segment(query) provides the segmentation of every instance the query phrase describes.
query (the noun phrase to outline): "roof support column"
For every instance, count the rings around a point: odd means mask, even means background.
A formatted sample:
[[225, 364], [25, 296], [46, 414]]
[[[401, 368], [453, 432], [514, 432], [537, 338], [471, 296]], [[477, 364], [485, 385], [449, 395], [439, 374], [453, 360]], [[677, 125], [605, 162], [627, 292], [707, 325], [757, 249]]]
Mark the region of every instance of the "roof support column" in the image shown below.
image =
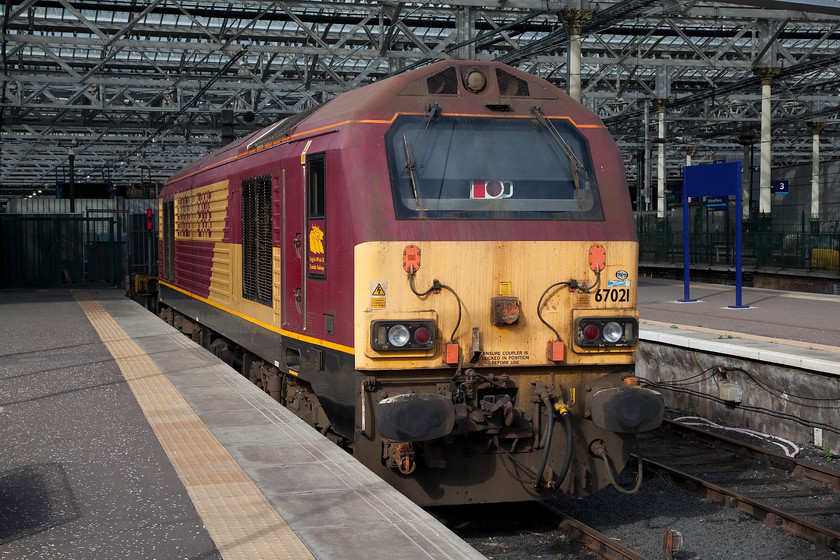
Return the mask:
[[820, 155], [820, 133], [826, 122], [814, 122], [807, 123], [812, 133], [812, 163], [811, 186], [811, 215], [812, 225], [815, 221], [817, 225], [816, 229], [818, 232], [819, 226], [818, 226], [820, 214], [819, 208], [820, 204], [820, 177], [819, 173]]
[[577, 102], [581, 102], [581, 36], [582, 26], [593, 17], [594, 10], [569, 9], [563, 9], [562, 16], [566, 24], [570, 40], [568, 52], [568, 94]]
[[750, 214], [750, 203], [752, 187], [752, 180], [753, 152], [754, 140], [753, 136], [744, 135], [739, 138], [739, 143], [743, 146], [742, 171], [742, 221], [748, 221]]
[[664, 218], [666, 211], [665, 187], [666, 179], [665, 148], [665, 136], [666, 132], [665, 117], [665, 108], [669, 100], [665, 99], [656, 99], [652, 101], [657, 108], [659, 119], [657, 145], [658, 143], [657, 182], [657, 218]]
[[646, 211], [651, 211], [651, 179], [652, 175], [651, 168], [650, 131], [650, 105], [645, 102], [644, 105], [644, 178], [643, 191], [644, 205], [643, 209]]
[[683, 151], [684, 149], [685, 155], [685, 166], [692, 166], [692, 158], [693, 154], [696, 150], [696, 146], [684, 146]]
[[761, 131], [759, 205], [759, 212], [768, 222], [771, 214], [771, 191], [772, 146], [771, 119], [772, 112], [771, 95], [771, 80], [780, 73], [780, 68], [776, 67], [756, 68], [753, 73], [761, 79], [762, 86]]
[[459, 7], [456, 12], [457, 42], [463, 45], [457, 49], [457, 57], [462, 60], [473, 60], [476, 58], [475, 43], [467, 40], [475, 36], [476, 10], [471, 7], [467, 6], [465, 7]]

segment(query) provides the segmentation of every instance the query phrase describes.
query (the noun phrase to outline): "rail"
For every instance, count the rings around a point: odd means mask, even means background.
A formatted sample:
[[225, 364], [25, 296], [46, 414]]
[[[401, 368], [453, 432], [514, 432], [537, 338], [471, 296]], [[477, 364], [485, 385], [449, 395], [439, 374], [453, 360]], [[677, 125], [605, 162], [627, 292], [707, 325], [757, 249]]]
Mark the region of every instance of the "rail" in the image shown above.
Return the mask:
[[591, 551], [608, 560], [646, 560], [646, 558], [604, 535], [598, 531], [571, 517], [547, 503], [541, 502], [541, 506], [545, 508], [560, 519], [558, 528], [571, 540]]
[[[804, 519], [796, 512], [783, 510], [746, 495], [692, 475], [677, 467], [692, 463], [691, 459], [681, 459], [675, 455], [670, 465], [667, 460], [655, 460], [645, 457], [643, 452], [643, 462], [645, 469], [667, 475], [682, 487], [763, 521], [768, 527], [779, 527], [822, 548], [840, 552], [840, 532]], [[829, 486], [835, 492], [840, 491], [840, 473], [823, 467], [700, 429], [666, 420], [666, 427], [673, 432], [685, 434], [694, 441], [701, 440], [740, 458], [746, 458], [773, 468], [777, 468]]]

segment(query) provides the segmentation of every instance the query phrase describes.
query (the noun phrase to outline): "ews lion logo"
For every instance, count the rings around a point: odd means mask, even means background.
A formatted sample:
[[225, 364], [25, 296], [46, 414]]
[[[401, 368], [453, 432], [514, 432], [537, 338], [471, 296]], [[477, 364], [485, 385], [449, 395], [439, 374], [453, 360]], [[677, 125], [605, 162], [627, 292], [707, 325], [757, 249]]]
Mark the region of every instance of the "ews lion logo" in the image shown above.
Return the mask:
[[317, 254], [324, 254], [324, 247], [323, 243], [324, 237], [324, 233], [317, 225], [313, 225], [309, 233], [309, 248], [312, 253]]

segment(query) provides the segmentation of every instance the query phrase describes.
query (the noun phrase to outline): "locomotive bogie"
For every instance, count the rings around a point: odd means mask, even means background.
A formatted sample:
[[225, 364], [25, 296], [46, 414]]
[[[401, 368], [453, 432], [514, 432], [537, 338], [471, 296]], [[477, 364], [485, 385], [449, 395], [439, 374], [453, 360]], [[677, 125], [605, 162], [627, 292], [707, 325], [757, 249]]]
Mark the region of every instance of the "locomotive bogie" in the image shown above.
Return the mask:
[[[416, 441], [382, 438], [372, 424], [370, 408], [397, 395], [408, 395], [420, 390], [437, 390], [433, 394], [448, 398], [450, 385], [446, 377], [377, 381], [375, 389], [360, 386], [360, 397], [368, 404], [360, 409], [357, 419], [360, 435], [354, 451], [381, 477], [400, 488], [414, 500], [423, 505], [530, 500], [539, 498], [544, 490], [534, 486], [534, 473], [539, 469], [539, 455], [545, 447], [546, 412], [533, 391], [546, 377], [537, 371], [530, 374], [512, 372], [511, 376], [493, 376], [493, 383], [475, 379], [462, 406], [456, 408], [455, 426], [448, 435], [434, 440]], [[628, 460], [632, 445], [619, 434], [600, 429], [586, 418], [592, 414], [592, 395], [622, 383], [622, 373], [607, 373], [572, 374], [564, 383], [579, 383], [555, 392], [565, 394], [567, 400], [576, 392], [579, 396], [568, 404], [574, 420], [573, 443], [573, 461], [566, 475], [557, 480], [563, 469], [562, 461], [567, 435], [559, 428], [550, 442], [550, 459], [545, 466], [543, 476], [546, 481], [556, 483], [552, 490], [569, 495], [585, 496], [608, 483], [609, 475], [602, 460], [594, 455], [590, 449], [599, 445], [610, 449], [610, 459], [618, 469]], [[516, 472], [520, 475], [511, 480], [509, 472]], [[488, 484], [474, 485], [476, 479]], [[497, 386], [500, 379], [504, 387]]]

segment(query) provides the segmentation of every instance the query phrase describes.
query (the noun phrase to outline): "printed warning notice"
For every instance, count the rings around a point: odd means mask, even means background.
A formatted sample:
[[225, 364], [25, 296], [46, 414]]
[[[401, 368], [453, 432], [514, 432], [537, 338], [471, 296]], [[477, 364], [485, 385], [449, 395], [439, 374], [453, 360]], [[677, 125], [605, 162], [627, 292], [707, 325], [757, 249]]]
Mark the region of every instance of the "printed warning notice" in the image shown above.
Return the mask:
[[481, 358], [486, 365], [495, 366], [511, 366], [526, 363], [531, 360], [531, 353], [525, 350], [508, 350], [504, 351], [484, 351]]
[[387, 282], [371, 282], [370, 285], [371, 303], [370, 305], [371, 309], [385, 309], [387, 305]]

